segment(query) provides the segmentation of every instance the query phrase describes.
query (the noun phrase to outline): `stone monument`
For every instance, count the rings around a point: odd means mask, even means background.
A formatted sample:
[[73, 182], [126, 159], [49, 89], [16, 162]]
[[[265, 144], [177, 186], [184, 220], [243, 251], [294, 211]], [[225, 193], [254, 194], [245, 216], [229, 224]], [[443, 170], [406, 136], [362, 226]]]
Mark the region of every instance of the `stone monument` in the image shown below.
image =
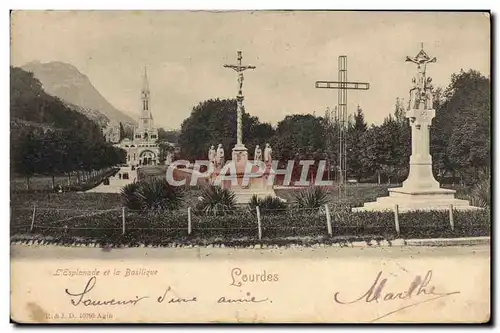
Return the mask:
[[[224, 65], [225, 68], [230, 68], [237, 72], [238, 93], [236, 97], [237, 103], [237, 138], [236, 143], [232, 151], [232, 160], [227, 162], [222, 168], [219, 164], [212, 175], [212, 179], [218, 177], [222, 171], [223, 174], [227, 170], [235, 172], [236, 180], [237, 184], [230, 180], [225, 180], [221, 182], [221, 187], [225, 188], [229, 188], [235, 193], [237, 203], [248, 203], [252, 196], [255, 195], [260, 198], [268, 196], [276, 197], [273, 189], [272, 184], [268, 184], [268, 179], [270, 168], [268, 167], [263, 170], [263, 166], [259, 156], [260, 148], [256, 147], [253, 164], [249, 162], [247, 149], [243, 143], [242, 130], [242, 119], [244, 95], [243, 94], [243, 83], [244, 79], [243, 72], [248, 69], [255, 69], [255, 66], [246, 65], [242, 65], [242, 51], [237, 51], [237, 65]], [[244, 177], [245, 173], [254, 175], [250, 177]]]
[[255, 69], [255, 66], [246, 65], [242, 65], [242, 52], [238, 50], [237, 55], [237, 59], [238, 63], [235, 65], [224, 65], [225, 68], [230, 68], [237, 72], [238, 93], [236, 97], [237, 103], [237, 141], [235, 146], [232, 152], [232, 160], [237, 162], [243, 165], [247, 163], [248, 158], [248, 154], [247, 149], [243, 143], [242, 132], [242, 122], [243, 102], [244, 98], [243, 91], [243, 83], [244, 79], [243, 72], [248, 69]]
[[215, 167], [216, 163], [216, 151], [213, 145], [211, 145], [211, 146], [208, 153], [208, 159], [212, 166]]
[[397, 204], [400, 212], [420, 210], [448, 210], [451, 204], [455, 210], [471, 210], [480, 208], [471, 206], [467, 200], [460, 200], [455, 198], [455, 190], [440, 188], [440, 184], [435, 179], [432, 172], [432, 158], [430, 154], [430, 127], [435, 114], [432, 103], [433, 97], [431, 83], [432, 79], [426, 76], [426, 65], [437, 61], [435, 57], [431, 58], [427, 55], [422, 46], [420, 52], [413, 58], [407, 56], [406, 61], [417, 65], [417, 77], [412, 80], [413, 85], [410, 91], [410, 99], [406, 116], [409, 120], [411, 128], [411, 153], [408, 179], [402, 183], [402, 187], [389, 189], [389, 196], [377, 198], [376, 202], [365, 203], [363, 207], [352, 208], [353, 211], [375, 211], [394, 210]]
[[254, 161], [262, 161], [262, 151], [259, 145], [256, 145], [256, 147], [254, 153]]
[[272, 149], [269, 143], [266, 143], [266, 146], [264, 152], [264, 162], [268, 165], [272, 163]]
[[221, 143], [220, 145], [219, 143], [216, 153], [216, 164], [217, 168], [221, 168], [224, 164], [224, 150]]

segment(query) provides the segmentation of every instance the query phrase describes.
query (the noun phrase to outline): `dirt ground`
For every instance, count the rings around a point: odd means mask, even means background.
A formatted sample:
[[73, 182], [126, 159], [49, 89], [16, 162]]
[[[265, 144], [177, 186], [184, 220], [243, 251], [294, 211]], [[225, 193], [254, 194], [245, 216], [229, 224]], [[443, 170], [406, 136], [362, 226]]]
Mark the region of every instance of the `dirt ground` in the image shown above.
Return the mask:
[[304, 259], [349, 258], [370, 260], [370, 258], [405, 258], [409, 259], [415, 256], [432, 258], [460, 256], [485, 258], [490, 256], [490, 246], [462, 246], [428, 247], [421, 246], [409, 247], [345, 247], [331, 247], [316, 248], [306, 247], [292, 247], [272, 249], [224, 248], [198, 247], [192, 248], [133, 248], [111, 249], [76, 247], [68, 247], [44, 245], [40, 246], [34, 245], [11, 245], [11, 260], [48, 259], [52, 258], [63, 259], [107, 259], [111, 260], [122, 259], [140, 259], [191, 260], [199, 260], [216, 259], [220, 260], [237, 259]]

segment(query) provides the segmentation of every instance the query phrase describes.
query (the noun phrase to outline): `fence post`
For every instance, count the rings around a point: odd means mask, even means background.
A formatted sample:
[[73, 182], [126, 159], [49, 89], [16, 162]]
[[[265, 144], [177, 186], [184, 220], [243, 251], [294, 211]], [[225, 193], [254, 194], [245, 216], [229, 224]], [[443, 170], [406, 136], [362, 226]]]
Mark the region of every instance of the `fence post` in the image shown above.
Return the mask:
[[262, 236], [261, 221], [260, 210], [258, 206], [256, 206], [257, 219], [258, 225], [258, 238], [260, 241]]
[[192, 231], [192, 227], [191, 212], [191, 207], [188, 207], [188, 235], [190, 235]]
[[31, 233], [34, 227], [36, 212], [36, 205], [33, 205], [33, 211], [31, 224], [30, 231]]
[[394, 213], [395, 222], [395, 225], [396, 231], [398, 235], [400, 234], [399, 217], [399, 207], [396, 203]]
[[449, 220], [452, 232], [453, 230], [454, 232], [454, 223], [453, 210], [453, 206], [454, 205], [450, 204], [449, 209]]
[[329, 208], [328, 204], [325, 204], [326, 214], [327, 225], [328, 235], [331, 236], [332, 236], [332, 232], [331, 217]]
[[122, 235], [126, 234], [125, 233], [125, 226], [126, 222], [125, 213], [125, 207], [122, 207]]

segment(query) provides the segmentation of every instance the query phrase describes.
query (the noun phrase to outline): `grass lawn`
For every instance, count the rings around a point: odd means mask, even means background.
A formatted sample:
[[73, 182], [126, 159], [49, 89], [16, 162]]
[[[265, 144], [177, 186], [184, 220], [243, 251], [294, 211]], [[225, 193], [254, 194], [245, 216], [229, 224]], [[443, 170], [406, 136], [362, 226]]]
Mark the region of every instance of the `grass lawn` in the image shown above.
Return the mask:
[[[368, 201], [375, 201], [378, 196], [388, 196], [388, 187], [394, 187], [397, 185], [393, 185], [363, 184], [357, 184], [355, 185], [348, 185], [346, 189], [346, 198], [341, 201], [339, 198], [339, 187], [335, 185], [328, 187], [328, 200], [330, 204], [345, 203], [351, 206], [358, 206]], [[275, 191], [276, 195], [284, 199], [289, 203], [293, 203], [294, 199], [294, 194], [303, 189], [276, 189]]]
[[[118, 208], [122, 208], [122, 201], [119, 194], [109, 193], [81, 193], [75, 192], [53, 193], [48, 192], [44, 193], [34, 192], [11, 192], [11, 206], [16, 207], [26, 207], [30, 208], [35, 204], [39, 207], [65, 209], [69, 208], [74, 209], [97, 210]], [[375, 201], [377, 197], [384, 196], [388, 196], [388, 187], [395, 187], [398, 185], [376, 184], [356, 184], [347, 186], [347, 197], [345, 202], [351, 206], [360, 206], [365, 202]], [[191, 207], [195, 207], [202, 190], [198, 187], [186, 186], [185, 192], [183, 208]], [[275, 191], [278, 196], [286, 199], [288, 203], [292, 204], [294, 200], [294, 193], [302, 189], [277, 189]], [[339, 203], [339, 193], [337, 185], [329, 188], [329, 203], [334, 204]], [[165, 174], [160, 171], [163, 166], [143, 169], [144, 174], [157, 176], [159, 172]], [[461, 187], [456, 187], [458, 198], [467, 199], [467, 190]]]
[[[43, 190], [52, 189], [52, 177], [48, 176], [36, 176], [31, 178], [30, 179], [30, 190]], [[26, 190], [26, 178], [22, 177], [14, 177], [10, 179], [10, 186], [11, 190]], [[68, 176], [56, 176], [54, 178], [56, 186], [60, 185], [61, 186], [68, 186]], [[70, 185], [77, 185], [77, 179], [76, 175], [70, 177]]]
[[[376, 201], [376, 197], [389, 196], [388, 188], [402, 186], [399, 184], [385, 184], [360, 183], [356, 184], [348, 184], [346, 192], [346, 198], [341, 201], [339, 199], [339, 189], [337, 185], [328, 187], [329, 193], [328, 197], [330, 203], [334, 204], [341, 203], [346, 204], [352, 207], [357, 207], [362, 206], [366, 202]], [[141, 180], [153, 177], [165, 178], [167, 166], [155, 166], [145, 167], [138, 169], [138, 179]], [[284, 199], [289, 203], [293, 203], [294, 194], [301, 189], [275, 189], [276, 195]], [[468, 189], [462, 186], [453, 186], [449, 185], [444, 188], [453, 189], [457, 191], [456, 196], [459, 199], [468, 199]], [[188, 188], [186, 197], [187, 201], [186, 208], [192, 203], [196, 204], [196, 199], [199, 195], [201, 191]], [[186, 174], [178, 173], [180, 178]], [[177, 176], [174, 169], [174, 175], [177, 180]]]
[[35, 205], [41, 208], [70, 209], [79, 210], [97, 210], [119, 208], [122, 206], [120, 194], [111, 193], [82, 193], [74, 192], [52, 193], [20, 192], [22, 193], [11, 193], [10, 203], [12, 207], [23, 208], [31, 208]]
[[[402, 185], [394, 184], [379, 184], [381, 185], [370, 183], [360, 183], [358, 184], [349, 184], [346, 189], [346, 198], [341, 201], [339, 198], [339, 187], [336, 185], [328, 187], [329, 194], [328, 195], [328, 199], [329, 203], [334, 204], [341, 203], [346, 204], [351, 207], [360, 207], [366, 202], [376, 201], [378, 197], [389, 195], [388, 188], [399, 187]], [[294, 193], [302, 189], [276, 189], [275, 191], [276, 195], [285, 199], [290, 203], [293, 203], [294, 197]], [[456, 190], [456, 197], [459, 199], [468, 199], [468, 189], [462, 186], [447, 186], [447, 188]]]
[[[321, 242], [328, 243], [351, 239], [377, 240], [404, 237], [426, 238], [446, 237], [485, 236], [490, 234], [491, 215], [489, 211], [455, 213], [455, 230], [451, 231], [447, 212], [439, 212], [402, 214], [400, 218], [401, 235], [395, 234], [393, 213], [347, 213], [343, 215], [332, 215], [333, 237], [328, 236], [325, 213], [320, 211], [288, 211], [281, 215], [261, 214], [263, 239], [258, 241], [257, 220], [255, 214], [243, 208], [233, 214], [222, 217], [205, 216], [195, 210], [201, 191], [200, 187], [186, 186], [183, 207], [176, 212], [144, 213], [126, 211], [126, 233], [122, 236], [122, 200], [120, 194], [106, 193], [80, 193], [76, 192], [50, 193], [33, 192], [11, 193], [12, 214], [11, 219], [11, 240], [43, 239], [58, 244], [89, 243], [124, 245], [152, 244], [156, 246], [165, 246], [172, 243], [183, 244], [222, 244], [238, 246], [245, 246], [258, 243], [267, 244]], [[377, 197], [388, 195], [389, 185], [365, 184], [352, 184], [347, 187], [347, 198], [345, 202], [350, 206], [361, 206], [364, 202], [375, 201]], [[141, 168], [142, 177], [160, 177], [165, 174], [164, 166]], [[293, 195], [301, 189], [277, 189], [275, 193], [293, 205]], [[329, 187], [329, 204], [333, 206], [339, 202], [338, 186]], [[192, 207], [192, 235], [187, 234], [187, 207]], [[33, 205], [37, 205], [34, 232], [29, 232], [33, 215]], [[456, 188], [458, 198], [466, 198], [467, 191], [463, 188]]]
[[[111, 168], [106, 170], [102, 170], [101, 173], [97, 174], [93, 177], [86, 179], [85, 180], [83, 174], [80, 175], [80, 183], [78, 183], [78, 177], [74, 174], [69, 177], [65, 175], [54, 176], [54, 186], [59, 186], [66, 191], [83, 191], [98, 185], [104, 178], [111, 176], [119, 170], [118, 168]], [[52, 176], [37, 175], [29, 178], [30, 187], [29, 192], [26, 188], [26, 178], [13, 176], [11, 174], [10, 185], [10, 189], [11, 193], [30, 192], [53, 192], [52, 183]]]

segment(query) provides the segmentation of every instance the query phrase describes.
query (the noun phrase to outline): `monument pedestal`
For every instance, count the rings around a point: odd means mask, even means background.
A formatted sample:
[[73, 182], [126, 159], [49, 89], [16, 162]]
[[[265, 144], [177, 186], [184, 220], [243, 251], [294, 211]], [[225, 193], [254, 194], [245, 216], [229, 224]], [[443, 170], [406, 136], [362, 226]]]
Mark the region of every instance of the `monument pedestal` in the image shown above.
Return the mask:
[[[267, 168], [261, 175], [259, 171], [259, 166], [248, 160], [248, 153], [246, 148], [243, 144], [234, 146], [232, 153], [232, 160], [227, 162], [223, 168], [215, 171], [212, 175], [212, 180], [214, 183], [221, 172], [227, 170], [227, 173], [224, 178], [221, 178], [220, 185], [223, 188], [229, 189], [235, 193], [237, 204], [247, 204], [255, 194], [258, 198], [264, 198], [268, 196], [276, 197], [272, 184], [268, 186], [269, 168]], [[254, 177], [247, 177], [246, 184], [244, 181], [245, 171], [246, 171], [253, 175], [259, 175]], [[231, 179], [231, 175], [235, 177], [235, 179]]]
[[430, 109], [426, 110], [422, 109], [420, 110], [408, 110], [407, 115], [410, 120], [412, 131], [412, 154], [410, 161], [409, 175], [402, 187], [389, 189], [389, 196], [377, 198], [376, 202], [369, 202], [360, 207], [353, 208], [352, 212], [371, 211], [383, 211], [394, 210], [397, 204], [399, 212], [406, 212], [420, 210], [424, 211], [435, 210], [448, 210], [452, 204], [454, 209], [459, 210], [475, 210], [481, 208], [471, 206], [467, 200], [455, 199], [455, 190], [439, 188], [441, 187], [434, 177], [432, 171], [432, 158], [429, 152], [430, 148], [429, 128], [436, 111]]
[[372, 211], [393, 211], [398, 204], [398, 210], [402, 213], [411, 211], [448, 210], [452, 204], [454, 209], [459, 210], [475, 210], [481, 208], [471, 206], [467, 200], [456, 199], [454, 190], [438, 188], [439, 189], [415, 189], [402, 187], [389, 189], [389, 197], [380, 197], [374, 202], [365, 203], [362, 207], [357, 207], [352, 209], [353, 212]]
[[238, 185], [232, 185], [229, 183], [229, 188], [232, 190], [236, 197], [236, 202], [239, 204], [248, 204], [252, 197], [255, 195], [260, 199], [262, 199], [268, 196], [276, 197], [273, 187], [267, 185], [268, 174], [269, 173], [265, 174], [256, 178], [250, 178], [247, 186], [240, 185], [243, 177], [238, 175]]

